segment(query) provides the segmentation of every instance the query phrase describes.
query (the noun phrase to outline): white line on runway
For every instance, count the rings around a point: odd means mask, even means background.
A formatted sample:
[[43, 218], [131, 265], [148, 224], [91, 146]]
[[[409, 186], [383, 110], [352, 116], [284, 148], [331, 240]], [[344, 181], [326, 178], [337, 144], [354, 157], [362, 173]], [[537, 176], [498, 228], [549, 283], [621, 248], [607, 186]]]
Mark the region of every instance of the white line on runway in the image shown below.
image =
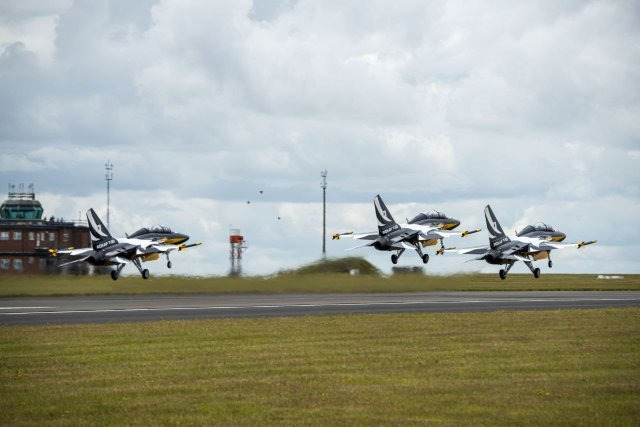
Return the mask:
[[17, 309], [15, 310], [22, 309], [51, 309], [56, 307], [46, 306], [40, 306], [42, 307], [36, 306], [28, 306], [26, 307], [0, 307], [0, 310], [8, 310]]
[[92, 313], [125, 312], [162, 311], [197, 310], [213, 310], [217, 309], [222, 310], [245, 309], [274, 308], [298, 308], [313, 307], [317, 308], [332, 307], [350, 307], [393, 305], [417, 305], [440, 304], [462, 304], [495, 303], [515, 303], [538, 302], [578, 302], [601, 301], [640, 301], [640, 298], [558, 298], [556, 299], [511, 299], [489, 300], [466, 300], [444, 301], [410, 301], [388, 302], [344, 303], [306, 304], [262, 305], [228, 306], [175, 307], [120, 308], [110, 309], [78, 310], [40, 311], [18, 312], [10, 312], [0, 313], [0, 316], [5, 315], [59, 314]]

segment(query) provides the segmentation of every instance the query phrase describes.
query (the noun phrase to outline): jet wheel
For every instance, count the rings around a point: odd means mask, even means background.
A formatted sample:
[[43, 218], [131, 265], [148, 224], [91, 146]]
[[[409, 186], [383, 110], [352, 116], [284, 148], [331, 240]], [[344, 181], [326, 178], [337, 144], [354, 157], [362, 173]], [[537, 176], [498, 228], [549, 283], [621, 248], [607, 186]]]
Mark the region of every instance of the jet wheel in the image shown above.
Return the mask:
[[171, 261], [168, 261], [167, 264], [167, 268], [170, 268], [168, 269], [172, 268], [172, 264]]
[[114, 281], [118, 279], [118, 275], [117, 271], [113, 270], [112, 270], [110, 274], [112, 279], [113, 281], [114, 279]]
[[548, 262], [548, 267], [551, 268], [552, 268], [553, 264], [553, 263], [550, 259]]
[[423, 263], [426, 264], [428, 263], [429, 259], [429, 255], [427, 254], [423, 254], [422, 259]]
[[392, 254], [391, 256], [391, 260], [393, 264], [397, 264], [398, 260], [398, 256], [396, 254]]
[[143, 279], [148, 279], [150, 275], [149, 271], [148, 269], [144, 269], [142, 272], [142, 275]]
[[540, 270], [539, 268], [535, 268], [533, 272], [534, 276], [536, 279], [540, 277]]
[[507, 275], [506, 271], [503, 269], [502, 268], [499, 272], [499, 275], [502, 280], [505, 280]]

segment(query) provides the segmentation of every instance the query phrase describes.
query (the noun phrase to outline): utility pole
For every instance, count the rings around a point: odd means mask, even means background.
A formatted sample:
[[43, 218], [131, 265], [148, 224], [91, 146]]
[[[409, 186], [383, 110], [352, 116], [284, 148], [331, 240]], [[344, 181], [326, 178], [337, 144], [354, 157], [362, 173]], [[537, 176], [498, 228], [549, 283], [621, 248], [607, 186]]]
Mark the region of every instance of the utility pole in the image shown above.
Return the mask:
[[110, 182], [113, 178], [113, 163], [112, 165], [109, 160], [105, 164], [105, 179], [107, 183], [107, 229], [110, 229]]
[[326, 197], [327, 179], [326, 181], [327, 175], [327, 171], [326, 169], [320, 173], [322, 178], [321, 187], [323, 190], [323, 232], [322, 251], [322, 255], [324, 259], [326, 256]]

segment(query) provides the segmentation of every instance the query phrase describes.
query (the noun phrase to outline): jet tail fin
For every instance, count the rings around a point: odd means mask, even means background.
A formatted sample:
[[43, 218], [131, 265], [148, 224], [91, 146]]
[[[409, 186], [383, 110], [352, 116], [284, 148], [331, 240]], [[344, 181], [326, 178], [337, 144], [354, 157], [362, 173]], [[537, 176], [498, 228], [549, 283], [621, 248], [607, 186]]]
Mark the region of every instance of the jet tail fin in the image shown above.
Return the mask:
[[485, 215], [488, 233], [489, 233], [489, 241], [491, 249], [493, 249], [501, 245], [510, 241], [509, 237], [507, 237], [489, 205], [485, 206]]
[[384, 236], [400, 228], [398, 224], [396, 223], [388, 209], [379, 195], [376, 195], [374, 199], [374, 204], [378, 225], [379, 236]]
[[89, 227], [92, 246], [93, 250], [99, 250], [117, 244], [117, 240], [113, 238], [107, 229], [93, 209], [89, 209], [86, 214]]

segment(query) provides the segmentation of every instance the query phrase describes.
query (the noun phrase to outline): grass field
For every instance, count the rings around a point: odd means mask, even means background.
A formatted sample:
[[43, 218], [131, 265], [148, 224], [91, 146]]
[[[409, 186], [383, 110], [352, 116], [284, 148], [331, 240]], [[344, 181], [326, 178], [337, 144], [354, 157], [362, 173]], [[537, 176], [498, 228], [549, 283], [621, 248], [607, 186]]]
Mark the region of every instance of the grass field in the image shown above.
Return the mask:
[[344, 274], [329, 273], [325, 274], [287, 274], [270, 277], [229, 278], [225, 277], [198, 278], [180, 277], [153, 277], [148, 280], [142, 280], [139, 276], [124, 277], [114, 282], [107, 276], [0, 276], [0, 296], [39, 295], [130, 294], [161, 293], [250, 293], [321, 292], [400, 292], [423, 291], [458, 291], [545, 290], [640, 290], [640, 275], [627, 275], [621, 280], [599, 280], [596, 275], [566, 275], [546, 274], [535, 280], [530, 274], [523, 275], [513, 274], [503, 281], [493, 274], [459, 275], [448, 276], [398, 275], [388, 277], [372, 275], [350, 276]]
[[0, 425], [157, 424], [286, 424], [291, 425], [436, 423], [459, 424], [540, 424], [638, 425], [640, 417], [640, 309], [626, 309], [407, 315], [381, 315], [156, 322], [150, 323], [0, 328]]

